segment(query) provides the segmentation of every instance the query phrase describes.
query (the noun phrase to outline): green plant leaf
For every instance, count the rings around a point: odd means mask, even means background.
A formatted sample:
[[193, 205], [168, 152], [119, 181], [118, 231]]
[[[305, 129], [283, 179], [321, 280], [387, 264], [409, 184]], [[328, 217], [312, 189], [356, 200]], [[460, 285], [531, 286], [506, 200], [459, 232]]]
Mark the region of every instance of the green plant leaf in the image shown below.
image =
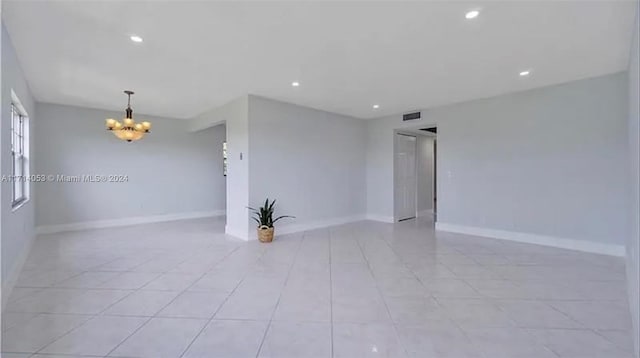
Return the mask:
[[295, 218], [295, 216], [283, 215], [284, 216], [280, 216], [273, 220], [272, 223], [274, 223], [281, 219], [286, 218]]
[[257, 209], [250, 207], [246, 207], [253, 213], [252, 219], [257, 222], [259, 226], [273, 227], [275, 222], [281, 219], [286, 218], [295, 218], [294, 216], [290, 216], [286, 215], [278, 217], [275, 220], [273, 217], [275, 210], [276, 199], [271, 201], [267, 198], [266, 198], [263, 206], [262, 206]]

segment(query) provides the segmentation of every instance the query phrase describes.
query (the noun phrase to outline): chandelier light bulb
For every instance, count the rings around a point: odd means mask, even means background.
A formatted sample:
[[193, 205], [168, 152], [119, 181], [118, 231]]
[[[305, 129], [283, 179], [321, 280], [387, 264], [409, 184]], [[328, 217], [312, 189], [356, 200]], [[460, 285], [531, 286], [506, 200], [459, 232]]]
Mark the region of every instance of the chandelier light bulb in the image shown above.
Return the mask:
[[131, 126], [133, 123], [134, 122], [133, 119], [129, 118], [124, 118], [123, 121], [126, 127], [127, 126]]
[[151, 127], [151, 123], [147, 121], [143, 121], [142, 124], [142, 125], [145, 130], [149, 130]]
[[110, 118], [106, 120], [106, 124], [107, 128], [111, 129], [115, 127], [116, 121], [115, 119]]

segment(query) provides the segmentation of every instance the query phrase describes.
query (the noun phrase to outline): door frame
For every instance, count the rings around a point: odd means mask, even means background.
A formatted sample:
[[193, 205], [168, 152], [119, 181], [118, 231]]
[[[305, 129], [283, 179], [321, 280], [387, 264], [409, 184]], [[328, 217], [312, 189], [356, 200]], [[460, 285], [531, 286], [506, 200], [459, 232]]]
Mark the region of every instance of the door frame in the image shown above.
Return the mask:
[[413, 137], [415, 140], [414, 147], [415, 145], [414, 162], [414, 174], [415, 178], [414, 183], [415, 183], [414, 194], [414, 218], [417, 218], [418, 214], [417, 209], [418, 194], [417, 165], [417, 142], [418, 140], [417, 135], [404, 132], [396, 130], [394, 133], [393, 163], [393, 200], [394, 218], [394, 222], [400, 222], [399, 213], [398, 202], [397, 198], [398, 186], [398, 163], [396, 159], [398, 152], [398, 135], [409, 137]]

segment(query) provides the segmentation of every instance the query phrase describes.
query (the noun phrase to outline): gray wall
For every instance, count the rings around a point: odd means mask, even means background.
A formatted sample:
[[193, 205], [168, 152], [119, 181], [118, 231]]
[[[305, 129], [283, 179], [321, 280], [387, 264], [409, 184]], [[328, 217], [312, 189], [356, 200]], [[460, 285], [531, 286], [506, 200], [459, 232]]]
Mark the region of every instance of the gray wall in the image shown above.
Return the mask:
[[296, 220], [283, 222], [279, 227], [313, 225], [328, 221], [363, 216], [365, 212], [365, 122], [358, 119], [254, 96], [249, 97], [250, 205], [259, 205], [266, 197], [278, 199], [278, 212], [296, 216]]
[[446, 223], [616, 244], [623, 244], [627, 236], [628, 218], [626, 213], [628, 198], [626, 129], [626, 80], [623, 74], [556, 86], [457, 106], [446, 113], [439, 125], [439, 183], [440, 203], [438, 221]]
[[631, 179], [632, 195], [630, 215], [631, 219], [631, 232], [627, 244], [627, 271], [628, 287], [635, 334], [634, 333], [635, 340], [636, 356], [640, 356], [640, 332], [639, 327], [640, 313], [639, 280], [640, 266], [639, 262], [640, 252], [640, 231], [639, 227], [640, 213], [640, 190], [639, 167], [640, 160], [639, 155], [640, 149], [639, 142], [640, 138], [639, 89], [639, 69], [640, 65], [639, 60], [639, 20], [640, 16], [637, 7], [636, 16], [636, 20], [630, 61], [629, 66], [629, 128], [629, 147], [631, 155], [630, 161], [631, 165]]
[[225, 210], [225, 178], [222, 173], [222, 142], [226, 139], [224, 126], [213, 127], [197, 133], [190, 133], [185, 130], [186, 121], [152, 117], [134, 113], [134, 117], [139, 120], [147, 119], [152, 122], [152, 132], [140, 141], [129, 143], [119, 140], [104, 128], [104, 118], [121, 118], [124, 113], [59, 105], [38, 103], [36, 110], [39, 123], [35, 131], [35, 156], [38, 160], [34, 171], [39, 174], [92, 175], [128, 175], [128, 181], [119, 183], [69, 183], [55, 182], [37, 183], [36, 188], [36, 226], [44, 226], [158, 215]]
[[[2, 248], [2, 291], [3, 305], [12, 285], [9, 281], [15, 279], [32, 241], [34, 236], [34, 211], [33, 188], [31, 192], [31, 199], [16, 211], [12, 211], [12, 183], [3, 181], [0, 186], [0, 229]], [[31, 133], [38, 125], [35, 112], [33, 99], [17, 59], [13, 46], [6, 30], [3, 25], [2, 30], [2, 61], [1, 65], [2, 77], [2, 86], [0, 134], [0, 166], [2, 175], [12, 175], [11, 138], [10, 130], [11, 126], [10, 106], [11, 102], [11, 90], [15, 92], [28, 113], [30, 117]], [[33, 154], [33, 141], [32, 139], [30, 164], [31, 172], [36, 161]]]
[[[625, 73], [607, 76], [454, 105], [424, 110], [422, 125], [438, 124], [438, 221], [452, 224], [622, 245], [628, 234], [628, 204], [627, 91]], [[369, 124], [367, 146], [367, 209], [373, 217], [389, 218], [393, 216], [393, 129], [416, 125], [416, 123], [403, 123], [399, 115], [374, 120]]]

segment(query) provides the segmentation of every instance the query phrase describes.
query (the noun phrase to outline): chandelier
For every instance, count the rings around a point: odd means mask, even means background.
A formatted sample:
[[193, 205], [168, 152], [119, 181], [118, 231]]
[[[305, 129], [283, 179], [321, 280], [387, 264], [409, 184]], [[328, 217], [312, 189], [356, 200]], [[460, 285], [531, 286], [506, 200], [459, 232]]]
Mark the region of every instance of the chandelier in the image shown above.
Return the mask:
[[133, 111], [130, 105], [130, 99], [134, 92], [126, 89], [124, 92], [128, 97], [128, 103], [124, 113], [126, 113], [125, 117], [122, 121], [122, 123], [112, 118], [106, 119], [106, 128], [110, 131], [117, 137], [122, 140], [126, 140], [128, 142], [136, 141], [144, 137], [144, 135], [150, 132], [151, 123], [147, 121], [144, 121], [140, 123], [136, 123], [133, 119]]

